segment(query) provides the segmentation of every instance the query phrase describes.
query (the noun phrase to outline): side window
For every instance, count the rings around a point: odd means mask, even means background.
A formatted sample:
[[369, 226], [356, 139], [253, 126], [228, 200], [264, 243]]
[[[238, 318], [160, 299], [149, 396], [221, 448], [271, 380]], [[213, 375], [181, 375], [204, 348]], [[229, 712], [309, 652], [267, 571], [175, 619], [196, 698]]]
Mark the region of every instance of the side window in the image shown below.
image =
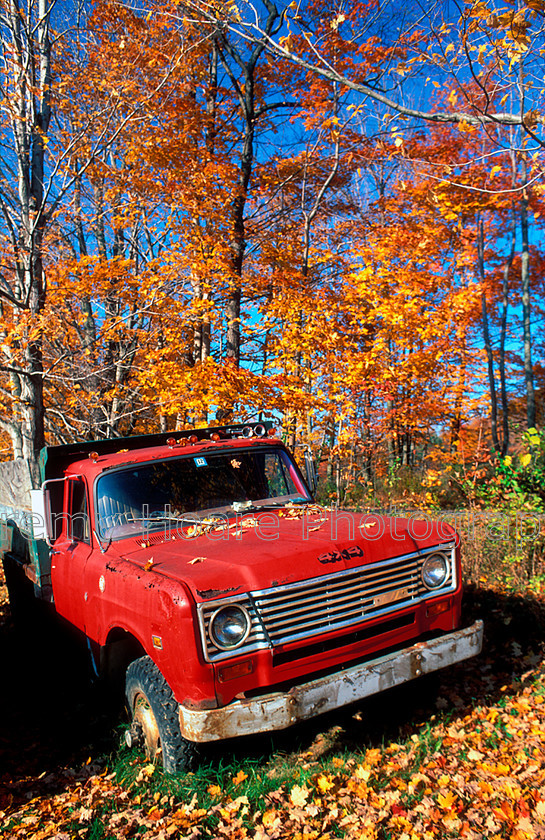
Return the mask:
[[69, 534], [72, 540], [83, 542], [90, 543], [90, 533], [86, 487], [83, 480], [70, 480], [70, 509]]

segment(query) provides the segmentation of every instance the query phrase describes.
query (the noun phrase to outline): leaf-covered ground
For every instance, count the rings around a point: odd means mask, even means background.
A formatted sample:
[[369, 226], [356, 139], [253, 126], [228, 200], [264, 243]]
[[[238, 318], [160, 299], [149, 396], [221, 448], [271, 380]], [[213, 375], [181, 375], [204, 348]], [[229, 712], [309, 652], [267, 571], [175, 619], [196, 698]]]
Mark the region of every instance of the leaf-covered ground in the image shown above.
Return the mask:
[[0, 718], [0, 835], [4, 838], [145, 838], [306, 838], [419, 838], [545, 838], [545, 670], [542, 660], [545, 638], [545, 599], [534, 594], [509, 595], [490, 588], [469, 590], [466, 597], [466, 623], [480, 615], [486, 622], [486, 647], [481, 657], [443, 672], [438, 679], [416, 682], [273, 738], [258, 738], [228, 745], [204, 757], [201, 771], [170, 779], [139, 756], [118, 748], [119, 731], [96, 688], [89, 688], [85, 672], [74, 667], [74, 647], [65, 648], [59, 636], [48, 639], [46, 652], [42, 639], [15, 634], [0, 579], [0, 650], [3, 669]]

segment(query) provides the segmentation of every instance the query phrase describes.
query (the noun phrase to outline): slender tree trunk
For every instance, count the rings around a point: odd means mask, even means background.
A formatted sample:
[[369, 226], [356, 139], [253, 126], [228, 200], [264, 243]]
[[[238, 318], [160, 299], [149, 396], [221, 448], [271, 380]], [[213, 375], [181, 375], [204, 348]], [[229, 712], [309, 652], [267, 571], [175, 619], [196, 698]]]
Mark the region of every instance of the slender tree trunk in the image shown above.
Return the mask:
[[43, 364], [42, 335], [38, 325], [45, 303], [46, 294], [43, 261], [44, 235], [47, 221], [44, 202], [45, 151], [51, 116], [51, 47], [49, 31], [50, 8], [46, 0], [38, 0], [23, 7], [18, 0], [9, 0], [3, 33], [4, 49], [10, 56], [11, 83], [14, 93], [11, 105], [13, 138], [18, 180], [19, 217], [17, 221], [18, 238], [13, 242], [17, 277], [15, 284], [16, 312], [30, 314], [31, 329], [23, 328], [24, 367], [17, 376], [18, 381], [13, 396], [16, 412], [20, 416], [21, 429], [17, 439], [17, 447], [22, 441], [22, 457], [35, 458], [45, 443], [44, 419]]
[[[251, 53], [245, 60], [232, 42], [223, 35], [218, 43], [218, 57], [227, 73], [238, 98], [244, 123], [244, 132], [239, 169], [238, 190], [232, 204], [232, 275], [229, 279], [229, 289], [226, 302], [226, 313], [227, 325], [225, 347], [225, 354], [237, 367], [240, 363], [241, 329], [242, 276], [246, 246], [245, 211], [254, 158], [255, 127], [259, 115], [256, 109], [255, 77], [257, 64], [265, 48], [265, 42], [260, 40], [253, 43]], [[263, 25], [264, 31], [267, 37], [275, 33], [280, 15], [274, 3], [266, 2], [267, 18]], [[227, 60], [228, 55], [232, 60], [236, 68], [235, 73]]]
[[509, 408], [507, 390], [505, 364], [505, 357], [508, 307], [509, 301], [509, 290], [510, 274], [514, 259], [516, 244], [516, 218], [514, 205], [512, 205], [510, 232], [510, 251], [503, 269], [502, 300], [500, 331], [499, 362], [500, 385], [502, 416], [502, 441], [501, 454], [503, 458], [507, 454], [509, 449]]
[[[193, 294], [197, 309], [193, 340], [193, 359], [195, 363], [203, 362], [210, 356], [211, 332], [211, 325], [208, 307], [210, 299], [210, 293], [201, 280], [196, 277], [193, 281]], [[213, 40], [211, 51], [208, 72], [208, 83], [204, 94], [206, 103], [206, 112], [207, 118], [205, 142], [207, 155], [212, 159], [215, 154], [215, 145], [217, 129], [216, 121], [217, 117], [217, 105], [218, 49], [217, 39]], [[205, 219], [204, 221], [205, 227], [209, 228], [211, 223]], [[201, 419], [206, 422], [207, 414], [205, 410]]]
[[491, 407], [491, 427], [492, 445], [495, 452], [500, 452], [497, 425], [497, 400], [493, 354], [490, 335], [485, 283], [484, 252], [484, 228], [482, 218], [478, 218], [478, 233], [477, 237], [478, 253], [478, 269], [481, 285], [481, 310], [483, 335], [487, 360], [488, 376]]
[[531, 312], [530, 289], [529, 225], [528, 216], [527, 167], [525, 154], [521, 159], [522, 182], [524, 187], [520, 202], [520, 216], [522, 243], [521, 260], [521, 277], [523, 328], [524, 352], [524, 373], [526, 390], [527, 410], [527, 428], [535, 427], [536, 416], [534, 383], [532, 357]]
[[244, 120], [244, 133], [239, 170], [238, 189], [232, 204], [232, 273], [230, 277], [225, 309], [227, 321], [225, 347], [225, 355], [236, 367], [240, 365], [242, 277], [246, 246], [245, 211], [249, 184], [254, 161], [255, 111], [255, 99], [254, 76], [257, 57], [249, 59], [247, 63], [241, 65], [244, 73], [244, 88], [239, 88], [238, 83], [231, 72], [231, 79], [238, 93]]

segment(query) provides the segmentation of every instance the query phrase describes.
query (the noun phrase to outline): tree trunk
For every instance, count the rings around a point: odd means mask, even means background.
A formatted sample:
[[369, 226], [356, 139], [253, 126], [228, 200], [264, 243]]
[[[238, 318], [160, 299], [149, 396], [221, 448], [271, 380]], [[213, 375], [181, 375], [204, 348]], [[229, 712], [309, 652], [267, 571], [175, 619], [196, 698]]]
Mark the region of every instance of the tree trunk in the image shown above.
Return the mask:
[[528, 214], [527, 165], [524, 154], [521, 159], [521, 168], [523, 188], [520, 203], [520, 216], [522, 243], [521, 260], [521, 281], [524, 349], [524, 373], [526, 390], [527, 412], [527, 428], [535, 428], [536, 416], [534, 383], [532, 357], [531, 316], [530, 283], [529, 229]]
[[50, 8], [46, 0], [22, 7], [17, 0], [10, 0], [3, 33], [4, 49], [12, 54], [11, 70], [14, 95], [11, 102], [13, 135], [18, 179], [19, 219], [9, 221], [11, 230], [18, 229], [17, 240], [13, 241], [15, 262], [14, 305], [17, 313], [30, 313], [30, 332], [25, 326], [22, 331], [23, 357], [24, 368], [20, 371], [16, 390], [12, 392], [21, 423], [22, 457], [35, 458], [44, 444], [43, 350], [41, 328], [36, 328], [45, 305], [45, 281], [42, 255], [46, 222], [44, 200], [45, 147], [51, 116], [50, 102], [51, 80]]
[[[252, 43], [252, 49], [248, 58], [244, 59], [238, 49], [223, 34], [218, 42], [218, 57], [229, 77], [234, 90], [238, 98], [244, 125], [244, 131], [238, 180], [238, 190], [232, 204], [232, 275], [229, 279], [229, 289], [226, 302], [226, 313], [227, 325], [225, 347], [225, 355], [236, 367], [240, 365], [242, 276], [246, 246], [245, 211], [249, 185], [254, 161], [254, 150], [255, 128], [257, 119], [255, 85], [256, 66], [265, 48], [265, 41], [260, 38]], [[274, 33], [276, 24], [280, 15], [273, 3], [266, 3], [267, 13], [264, 29], [267, 37]], [[236, 67], [236, 73], [227, 61], [229, 56]]]
[[516, 244], [516, 225], [515, 208], [512, 204], [510, 232], [511, 245], [509, 254], [503, 269], [502, 300], [500, 331], [499, 362], [500, 385], [502, 416], [502, 439], [501, 454], [504, 458], [509, 449], [509, 409], [506, 380], [505, 365], [505, 355], [508, 305], [509, 301], [509, 287], [510, 273], [514, 259]]
[[497, 400], [493, 354], [490, 335], [485, 283], [484, 252], [484, 228], [482, 218], [478, 218], [478, 233], [477, 237], [478, 253], [478, 269], [481, 285], [481, 309], [483, 336], [487, 360], [488, 376], [491, 407], [491, 427], [492, 445], [495, 452], [499, 453], [500, 449], [497, 426]]

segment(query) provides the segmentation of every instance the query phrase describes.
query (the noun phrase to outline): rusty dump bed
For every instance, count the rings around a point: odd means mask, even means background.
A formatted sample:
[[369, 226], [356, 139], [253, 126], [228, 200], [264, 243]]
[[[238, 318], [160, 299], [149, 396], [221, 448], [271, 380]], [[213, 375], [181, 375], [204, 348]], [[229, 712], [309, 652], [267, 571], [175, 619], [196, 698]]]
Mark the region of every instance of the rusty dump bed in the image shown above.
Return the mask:
[[0, 558], [9, 555], [11, 562], [22, 567], [26, 576], [37, 586], [36, 594], [41, 595], [41, 587], [50, 584], [50, 573], [49, 550], [44, 540], [35, 536], [32, 496], [34, 492], [40, 494], [41, 476], [37, 462], [25, 459], [0, 463]]

